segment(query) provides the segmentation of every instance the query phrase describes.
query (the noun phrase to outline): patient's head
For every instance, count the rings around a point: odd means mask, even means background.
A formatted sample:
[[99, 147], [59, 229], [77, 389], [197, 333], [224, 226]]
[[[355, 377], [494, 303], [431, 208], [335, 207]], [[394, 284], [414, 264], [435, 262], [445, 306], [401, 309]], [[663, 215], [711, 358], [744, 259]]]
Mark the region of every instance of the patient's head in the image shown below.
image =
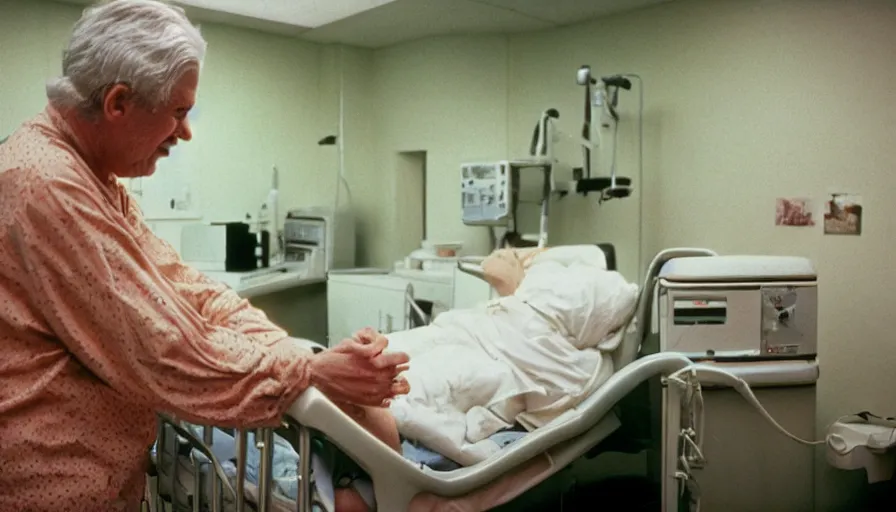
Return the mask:
[[526, 271], [530, 267], [536, 256], [547, 249], [533, 247], [529, 248], [500, 249], [493, 251], [482, 263], [485, 280], [497, 291], [500, 296], [508, 296], [513, 294], [523, 279]]

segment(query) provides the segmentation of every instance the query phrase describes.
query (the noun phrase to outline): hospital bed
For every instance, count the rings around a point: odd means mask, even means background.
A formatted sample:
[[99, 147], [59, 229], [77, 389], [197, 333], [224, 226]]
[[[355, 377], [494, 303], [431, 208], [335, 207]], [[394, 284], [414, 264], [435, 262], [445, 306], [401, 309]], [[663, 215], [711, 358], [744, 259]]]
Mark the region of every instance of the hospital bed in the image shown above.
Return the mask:
[[[666, 352], [645, 355], [643, 350], [650, 330], [655, 288], [661, 268], [675, 258], [717, 256], [707, 249], [676, 248], [662, 251], [650, 262], [636, 307], [628, 319], [625, 339], [612, 356], [616, 373], [584, 401], [541, 428], [515, 438], [489, 459], [469, 467], [439, 467], [394, 451], [358, 425], [315, 388], [309, 388], [287, 412], [277, 439], [270, 428], [257, 432], [257, 474], [253, 482], [247, 476], [247, 432], [235, 432], [236, 447], [233, 466], [229, 472], [214, 454], [215, 442], [213, 429], [198, 430], [168, 419], [163, 420], [156, 463], [154, 495], [150, 500], [156, 510], [244, 510], [248, 502], [256, 510], [296, 510], [303, 512], [328, 510], [326, 502], [326, 465], [312, 455], [312, 440], [323, 439], [351, 457], [370, 477], [377, 510], [389, 512], [408, 510], [447, 510], [449, 502], [455, 510], [485, 510], [510, 501], [582, 456], [608, 451], [638, 451], [646, 447], [636, 441], [658, 437], [651, 427], [647, 382], [661, 376], [667, 381], [689, 385], [683, 373], [689, 370], [692, 378], [699, 372], [690, 359], [678, 353]], [[275, 439], [287, 440], [295, 449], [294, 493], [275, 491], [273, 467]], [[164, 452], [171, 449], [168, 439], [173, 433], [187, 448], [178, 460], [188, 460], [186, 472], [196, 477], [181, 483], [175, 481], [171, 464], [164, 464]], [[673, 467], [667, 478], [687, 489], [689, 476], [686, 468]], [[725, 381], [710, 369], [701, 368], [701, 378]], [[622, 425], [635, 435], [618, 436]], [[691, 430], [698, 429], [698, 420], [692, 418]], [[466, 270], [476, 274], [475, 264]], [[210, 499], [195, 499], [204, 494]]]

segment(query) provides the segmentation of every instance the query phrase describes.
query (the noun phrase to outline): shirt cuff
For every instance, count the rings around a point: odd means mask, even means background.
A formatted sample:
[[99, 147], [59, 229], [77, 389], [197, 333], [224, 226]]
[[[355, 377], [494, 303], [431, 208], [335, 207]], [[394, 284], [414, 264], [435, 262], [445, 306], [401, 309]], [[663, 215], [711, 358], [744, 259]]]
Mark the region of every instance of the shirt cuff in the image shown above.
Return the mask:
[[276, 403], [278, 416], [282, 417], [286, 412], [311, 385], [311, 360], [314, 354], [310, 349], [298, 343], [292, 338], [286, 338], [271, 348], [271, 355], [275, 358], [274, 371], [275, 378], [283, 387], [283, 392], [280, 399]]

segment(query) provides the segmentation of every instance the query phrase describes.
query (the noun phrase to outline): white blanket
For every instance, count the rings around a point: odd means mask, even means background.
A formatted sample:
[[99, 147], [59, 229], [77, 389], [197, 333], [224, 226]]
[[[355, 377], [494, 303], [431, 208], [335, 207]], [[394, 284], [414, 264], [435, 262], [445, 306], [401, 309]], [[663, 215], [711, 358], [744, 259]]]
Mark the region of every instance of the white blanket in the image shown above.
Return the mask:
[[609, 353], [621, 342], [625, 320], [637, 304], [638, 286], [626, 281], [619, 273], [607, 271], [603, 253], [595, 246], [570, 246], [548, 250], [536, 256], [515, 293], [478, 308], [449, 311], [440, 315], [431, 326], [390, 334], [389, 350], [407, 351], [412, 360], [406, 376], [412, 388], [409, 394], [393, 401], [391, 408], [401, 433], [465, 466], [482, 461], [500, 449], [486, 438], [518, 422], [531, 431], [545, 424], [567, 410], [574, 407], [614, 373]]

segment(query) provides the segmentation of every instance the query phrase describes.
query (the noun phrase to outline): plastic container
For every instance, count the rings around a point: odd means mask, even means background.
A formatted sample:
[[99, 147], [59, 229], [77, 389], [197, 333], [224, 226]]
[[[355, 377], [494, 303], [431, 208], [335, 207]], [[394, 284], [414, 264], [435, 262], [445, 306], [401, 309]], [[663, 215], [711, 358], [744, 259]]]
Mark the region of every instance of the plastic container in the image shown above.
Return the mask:
[[457, 255], [463, 247], [463, 242], [440, 242], [425, 240], [422, 243], [422, 248], [441, 258], [455, 258]]

